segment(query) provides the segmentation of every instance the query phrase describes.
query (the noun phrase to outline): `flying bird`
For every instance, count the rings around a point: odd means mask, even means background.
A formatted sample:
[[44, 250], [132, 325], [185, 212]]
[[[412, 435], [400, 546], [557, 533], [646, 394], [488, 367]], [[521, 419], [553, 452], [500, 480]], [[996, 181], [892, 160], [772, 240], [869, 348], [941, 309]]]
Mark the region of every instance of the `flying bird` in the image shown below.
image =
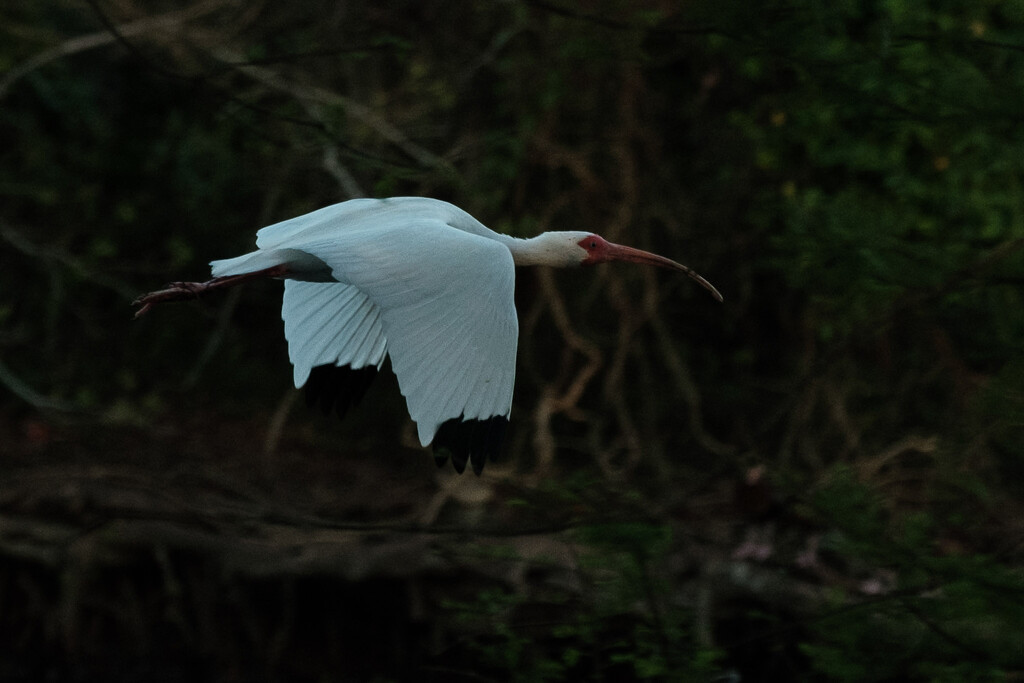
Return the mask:
[[284, 279], [282, 315], [295, 387], [306, 387], [307, 401], [343, 415], [362, 395], [388, 356], [423, 447], [432, 444], [439, 467], [450, 458], [460, 474], [469, 462], [478, 475], [487, 459], [496, 455], [511, 412], [519, 327], [514, 302], [515, 266], [574, 267], [623, 260], [683, 271], [722, 302], [722, 295], [696, 272], [665, 257], [608, 242], [594, 233], [569, 231], [547, 232], [527, 240], [493, 232], [463, 210], [444, 201], [414, 196], [385, 199], [353, 199], [259, 229], [256, 250], [238, 257], [210, 262], [213, 278], [205, 282], [177, 282], [138, 298], [136, 318], [158, 303], [191, 298], [258, 278]]

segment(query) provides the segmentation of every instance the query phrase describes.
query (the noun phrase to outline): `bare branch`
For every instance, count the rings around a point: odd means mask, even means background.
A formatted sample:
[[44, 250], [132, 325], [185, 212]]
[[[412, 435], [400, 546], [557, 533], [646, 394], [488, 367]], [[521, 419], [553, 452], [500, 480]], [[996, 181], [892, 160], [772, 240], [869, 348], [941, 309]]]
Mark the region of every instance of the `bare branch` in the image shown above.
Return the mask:
[[198, 3], [186, 9], [136, 20], [116, 26], [116, 32], [105, 30], [69, 39], [58, 45], [41, 52], [22, 63], [13, 67], [0, 77], [0, 100], [4, 97], [13, 85], [32, 72], [56, 60], [81, 52], [118, 42], [124, 37], [132, 37], [149, 33], [164, 33], [179, 27], [185, 23], [215, 11], [224, 5], [223, 0], [214, 0]]
[[64, 251], [47, 246], [36, 244], [24, 236], [21, 232], [6, 225], [0, 224], [0, 238], [20, 252], [28, 256], [56, 263], [71, 271], [76, 276], [88, 282], [98, 285], [115, 292], [126, 299], [134, 298], [134, 291], [128, 284], [95, 269]]
[[39, 393], [13, 373], [4, 363], [0, 360], [0, 383], [23, 401], [38, 409], [72, 413], [77, 412], [82, 412], [82, 408], [76, 404], [69, 402], [47, 397]]
[[211, 39], [210, 53], [221, 62], [235, 65], [236, 71], [268, 87], [288, 94], [297, 100], [315, 120], [324, 123], [326, 119], [318, 107], [324, 105], [338, 107], [357, 120], [366, 125], [423, 167], [438, 168], [454, 172], [448, 162], [410, 140], [399, 130], [370, 108], [345, 96], [322, 87], [301, 84], [270, 68], [245, 63], [241, 55]]

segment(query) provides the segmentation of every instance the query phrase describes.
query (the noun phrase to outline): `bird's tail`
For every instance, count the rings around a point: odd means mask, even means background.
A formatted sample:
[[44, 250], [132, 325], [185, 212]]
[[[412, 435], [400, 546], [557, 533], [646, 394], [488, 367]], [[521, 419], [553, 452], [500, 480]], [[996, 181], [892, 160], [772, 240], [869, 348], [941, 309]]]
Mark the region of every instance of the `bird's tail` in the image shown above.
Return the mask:
[[283, 265], [288, 267], [289, 276], [298, 279], [317, 281], [331, 281], [331, 270], [323, 261], [303, 251], [295, 249], [261, 249], [233, 258], [212, 261], [210, 265], [213, 278], [251, 273]]
[[237, 257], [210, 262], [212, 276], [220, 277], [245, 274], [284, 264], [285, 263], [276, 252], [278, 250], [258, 250]]

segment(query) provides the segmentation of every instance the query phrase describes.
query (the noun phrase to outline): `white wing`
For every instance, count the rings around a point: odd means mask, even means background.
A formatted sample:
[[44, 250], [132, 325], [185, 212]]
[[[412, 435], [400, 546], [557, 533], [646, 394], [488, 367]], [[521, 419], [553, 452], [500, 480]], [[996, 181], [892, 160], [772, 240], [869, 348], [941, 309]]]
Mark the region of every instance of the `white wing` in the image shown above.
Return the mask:
[[290, 360], [293, 365], [295, 386], [300, 389], [306, 382], [312, 369], [318, 365], [332, 364], [357, 369], [372, 365], [379, 367], [383, 362], [386, 351], [386, 341], [380, 320], [380, 310], [355, 286], [338, 283], [327, 283], [286, 280], [282, 311]]
[[257, 246], [262, 250], [289, 248], [308, 243], [334, 240], [339, 233], [366, 230], [375, 231], [383, 225], [396, 225], [427, 219], [434, 219], [453, 225], [459, 225], [461, 230], [483, 236], [495, 236], [495, 234], [466, 212], [448, 202], [424, 197], [394, 197], [385, 199], [362, 198], [350, 200], [322, 208], [260, 229], [257, 234]]
[[[337, 281], [356, 287], [379, 310], [381, 325], [394, 371], [423, 445], [431, 443], [440, 424], [453, 418], [482, 419], [510, 414], [514, 381], [518, 326], [514, 305], [514, 265], [509, 249], [497, 241], [458, 230], [435, 218], [410, 218], [403, 215], [400, 220], [384, 220], [335, 231], [329, 240], [302, 244], [301, 237], [286, 246], [310, 253], [329, 265]], [[277, 246], [282, 243], [275, 241], [265, 246]]]

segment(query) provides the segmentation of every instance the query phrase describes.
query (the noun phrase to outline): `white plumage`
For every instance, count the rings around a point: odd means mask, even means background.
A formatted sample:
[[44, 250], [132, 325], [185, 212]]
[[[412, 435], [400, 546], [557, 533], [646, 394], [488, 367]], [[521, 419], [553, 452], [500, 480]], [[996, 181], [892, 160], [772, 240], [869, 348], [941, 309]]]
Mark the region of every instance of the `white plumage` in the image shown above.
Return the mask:
[[356, 199], [331, 206], [258, 230], [255, 252], [210, 263], [214, 279], [206, 283], [179, 283], [140, 298], [140, 315], [158, 302], [189, 297], [257, 277], [285, 278], [282, 312], [296, 387], [304, 387], [318, 368], [331, 367], [363, 372], [379, 368], [388, 355], [424, 447], [435, 441], [435, 453], [450, 454], [459, 472], [469, 461], [479, 473], [487, 456], [493, 456], [511, 411], [518, 333], [514, 296], [514, 266], [519, 265], [573, 266], [621, 259], [683, 270], [722, 300], [717, 291], [689, 268], [654, 254], [609, 243], [589, 232], [551, 232], [526, 240], [495, 233], [462, 210], [444, 201], [408, 197], [387, 199]]
[[474, 232], [497, 236], [464, 212], [447, 203], [421, 198], [397, 198], [388, 200], [356, 199], [261, 229], [257, 234], [257, 252], [211, 264], [214, 277], [237, 275], [283, 264], [289, 271], [282, 311], [296, 387], [302, 388], [314, 366], [330, 364], [358, 369], [369, 365], [380, 366], [388, 353], [422, 446], [430, 445], [441, 423], [453, 418], [478, 419], [510, 416], [514, 382], [518, 327], [514, 305], [514, 262], [508, 247]]

